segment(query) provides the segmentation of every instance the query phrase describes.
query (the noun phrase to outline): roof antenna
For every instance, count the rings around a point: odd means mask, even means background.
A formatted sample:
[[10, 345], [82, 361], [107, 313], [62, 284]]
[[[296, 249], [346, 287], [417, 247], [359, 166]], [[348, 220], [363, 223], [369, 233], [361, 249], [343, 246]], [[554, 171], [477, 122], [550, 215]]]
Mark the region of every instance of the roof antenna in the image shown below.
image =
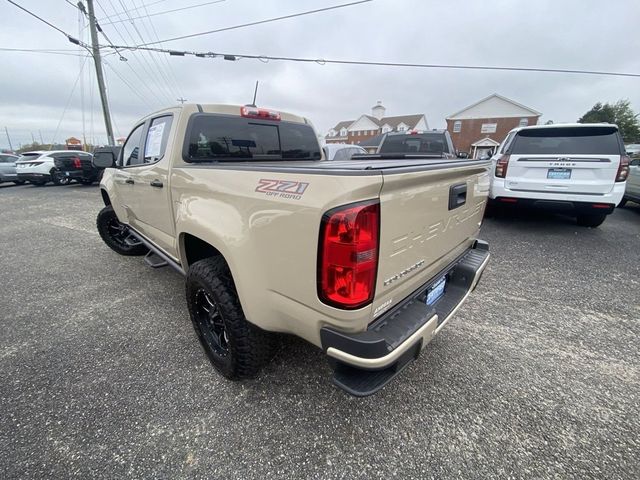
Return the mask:
[[259, 83], [260, 82], [256, 81], [254, 93], [253, 102], [246, 106], [255, 107], [256, 107], [256, 100], [258, 88]]

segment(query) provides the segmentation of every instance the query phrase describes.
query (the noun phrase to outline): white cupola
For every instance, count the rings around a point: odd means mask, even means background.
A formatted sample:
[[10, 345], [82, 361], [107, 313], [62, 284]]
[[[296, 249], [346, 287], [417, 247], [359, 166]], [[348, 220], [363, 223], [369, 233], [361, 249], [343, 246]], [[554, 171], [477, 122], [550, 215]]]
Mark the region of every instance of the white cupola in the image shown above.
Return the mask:
[[373, 107], [372, 108], [372, 116], [379, 120], [380, 120], [385, 116], [386, 108], [383, 106], [381, 101], [377, 101], [377, 104]]

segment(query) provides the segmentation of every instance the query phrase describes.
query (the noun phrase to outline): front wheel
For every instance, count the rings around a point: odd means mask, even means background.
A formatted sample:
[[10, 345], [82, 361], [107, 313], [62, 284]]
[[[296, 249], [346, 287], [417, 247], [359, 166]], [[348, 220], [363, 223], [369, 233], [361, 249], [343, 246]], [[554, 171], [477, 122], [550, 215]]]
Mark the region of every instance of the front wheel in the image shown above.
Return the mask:
[[149, 250], [142, 244], [130, 244], [126, 241], [129, 236], [128, 230], [125, 224], [121, 223], [118, 219], [111, 205], [104, 207], [99, 213], [97, 217], [97, 228], [100, 235], [104, 242], [114, 251], [122, 255], [133, 256], [146, 254]]
[[606, 214], [579, 214], [577, 217], [577, 223], [579, 226], [590, 227], [594, 228], [599, 226], [603, 223], [606, 218]]
[[186, 279], [186, 294], [189, 313], [200, 342], [213, 366], [226, 378], [236, 380], [255, 376], [259, 370], [272, 356], [274, 349], [274, 334], [262, 330], [248, 322], [243, 312], [228, 266], [223, 259], [214, 257], [198, 261], [189, 268]]

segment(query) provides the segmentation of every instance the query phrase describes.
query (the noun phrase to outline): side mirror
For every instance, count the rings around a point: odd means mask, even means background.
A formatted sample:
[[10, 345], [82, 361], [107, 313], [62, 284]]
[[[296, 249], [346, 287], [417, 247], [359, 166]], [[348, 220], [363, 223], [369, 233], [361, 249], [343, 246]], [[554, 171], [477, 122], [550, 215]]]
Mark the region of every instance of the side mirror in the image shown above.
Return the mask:
[[116, 167], [116, 157], [111, 149], [96, 149], [93, 154], [92, 164], [94, 168], [111, 168]]
[[467, 159], [468, 157], [468, 152], [458, 151], [456, 154], [457, 158], [462, 159]]

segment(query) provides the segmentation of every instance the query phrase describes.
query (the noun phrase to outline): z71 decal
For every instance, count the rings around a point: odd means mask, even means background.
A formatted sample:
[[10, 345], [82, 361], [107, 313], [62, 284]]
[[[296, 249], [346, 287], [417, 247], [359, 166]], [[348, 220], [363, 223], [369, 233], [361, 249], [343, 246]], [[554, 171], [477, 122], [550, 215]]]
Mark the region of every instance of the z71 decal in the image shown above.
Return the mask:
[[271, 196], [277, 196], [281, 198], [285, 198], [299, 200], [306, 190], [310, 183], [303, 182], [280, 180], [260, 179], [256, 188], [255, 191], [261, 193]]

